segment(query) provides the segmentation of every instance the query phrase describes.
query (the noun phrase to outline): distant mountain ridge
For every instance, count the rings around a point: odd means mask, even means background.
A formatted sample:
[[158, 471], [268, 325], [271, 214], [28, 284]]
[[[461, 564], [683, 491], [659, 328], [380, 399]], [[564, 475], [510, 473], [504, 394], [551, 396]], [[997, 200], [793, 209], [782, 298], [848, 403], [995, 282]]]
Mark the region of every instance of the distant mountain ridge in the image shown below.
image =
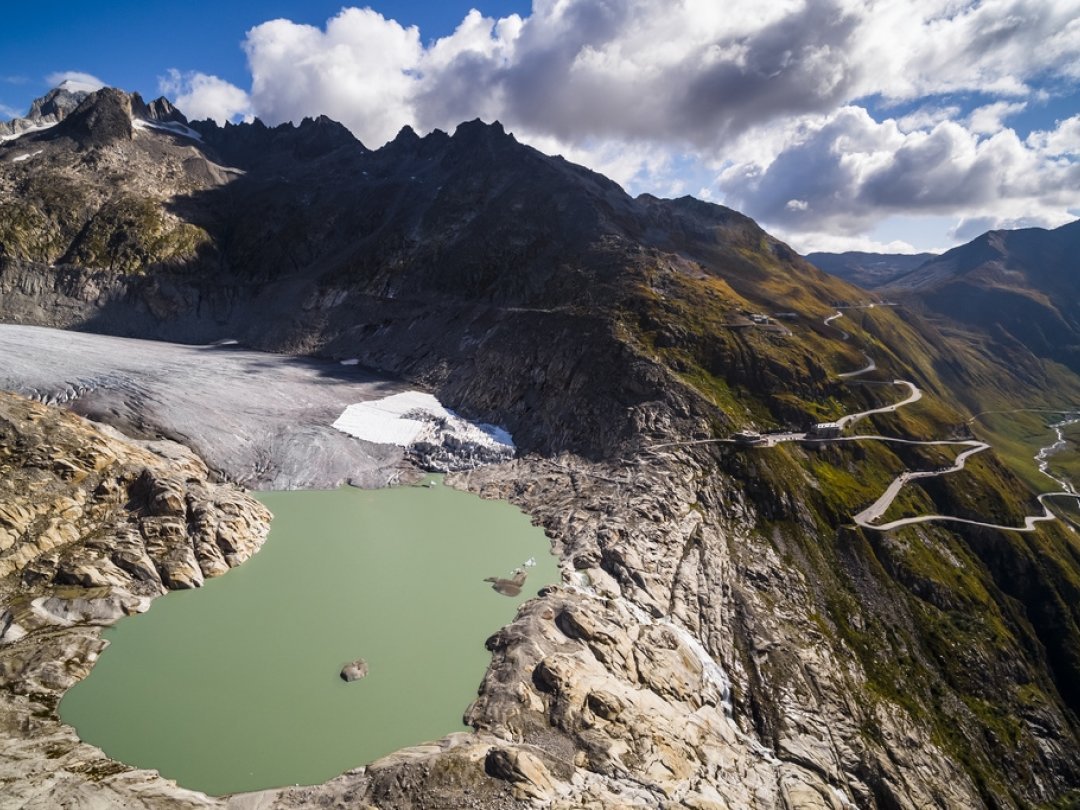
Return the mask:
[[887, 294], [914, 296], [934, 312], [1020, 342], [1038, 356], [1055, 360], [1080, 373], [1080, 220], [1049, 230], [1038, 228], [990, 231], [923, 264], [915, 270], [893, 279], [886, 287]]
[[46, 128], [60, 122], [70, 113], [74, 111], [89, 94], [88, 90], [80, 89], [78, 85], [64, 83], [49, 91], [45, 96], [34, 100], [27, 116], [6, 121], [0, 121], [0, 142], [15, 138], [25, 133]]
[[806, 254], [807, 260], [824, 271], [864, 288], [872, 290], [887, 285], [892, 281], [936, 257], [934, 253], [896, 254], [851, 251], [841, 253], [817, 252]]

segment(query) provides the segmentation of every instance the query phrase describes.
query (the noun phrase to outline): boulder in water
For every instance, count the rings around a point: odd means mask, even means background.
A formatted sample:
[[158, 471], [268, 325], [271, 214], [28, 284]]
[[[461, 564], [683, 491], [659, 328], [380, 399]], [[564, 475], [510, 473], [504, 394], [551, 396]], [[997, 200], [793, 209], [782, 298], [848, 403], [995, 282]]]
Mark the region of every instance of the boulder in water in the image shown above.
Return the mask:
[[511, 579], [492, 577], [487, 578], [483, 581], [492, 583], [492, 588], [500, 594], [512, 597], [520, 595], [523, 586], [526, 580], [526, 573], [522, 568], [517, 568], [512, 573]]
[[348, 663], [341, 669], [340, 676], [345, 682], [352, 682], [362, 679], [367, 676], [370, 668], [364, 659], [360, 658]]

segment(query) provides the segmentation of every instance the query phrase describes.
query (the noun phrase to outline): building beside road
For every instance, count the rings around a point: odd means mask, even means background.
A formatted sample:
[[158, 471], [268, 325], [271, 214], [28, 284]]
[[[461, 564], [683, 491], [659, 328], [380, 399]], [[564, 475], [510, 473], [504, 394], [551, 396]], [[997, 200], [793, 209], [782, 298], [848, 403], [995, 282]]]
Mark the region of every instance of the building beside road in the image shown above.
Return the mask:
[[755, 445], [763, 442], [764, 440], [761, 434], [755, 431], [749, 430], [746, 430], [733, 433], [733, 438], [737, 444], [746, 445]]
[[808, 438], [821, 439], [837, 438], [841, 436], [843, 429], [841, 424], [837, 422], [822, 422], [814, 424], [808, 434]]

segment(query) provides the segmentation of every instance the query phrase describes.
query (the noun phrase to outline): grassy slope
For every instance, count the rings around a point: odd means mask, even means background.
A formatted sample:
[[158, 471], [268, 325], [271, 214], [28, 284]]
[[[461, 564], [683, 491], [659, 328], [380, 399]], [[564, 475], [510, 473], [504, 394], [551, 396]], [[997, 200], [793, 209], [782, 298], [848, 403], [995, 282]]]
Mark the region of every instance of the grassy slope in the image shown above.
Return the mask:
[[[884, 534], [852, 528], [849, 517], [876, 498], [899, 471], [946, 466], [960, 448], [917, 448], [868, 442], [806, 449], [795, 446], [739, 453], [761, 482], [757, 492], [795, 491], [818, 524], [798, 527], [795, 515], [776, 514], [775, 502], [758, 504], [770, 521], [761, 528], [806, 560], [819, 598], [817, 620], [832, 644], [857, 656], [868, 676], [869, 696], [903, 706], [944, 748], [963, 763], [986, 795], [1025, 805], [1035, 789], [1043, 754], [1032, 729], [1066, 716], [1073, 727], [1054, 731], [1075, 742], [1080, 673], [1080, 547], [1060, 523], [1026, 534], [931, 524]], [[912, 379], [925, 390], [923, 401], [893, 414], [878, 415], [858, 425], [857, 432], [917, 438], [970, 438], [969, 418], [979, 410], [1080, 402], [1080, 379], [1011, 348], [1006, 352], [979, 334], [951, 331], [899, 309], [847, 310], [838, 325], [853, 336], [847, 344], [820, 321], [833, 311], [820, 303], [825, 295], [850, 300], [850, 287], [793, 297], [788, 285], [758, 284], [753, 298], [719, 273], [698, 278], [652, 274], [621, 307], [623, 334], [640, 351], [660, 361], [717, 407], [714, 435], [749, 425], [767, 429], [800, 424], [894, 401], [897, 388], [837, 382], [834, 374], [863, 366], [862, 347], [877, 360], [878, 369], [863, 380]], [[1046, 442], [1045, 421], [1010, 420], [1000, 449], [974, 457], [963, 472], [908, 485], [887, 518], [935, 512], [1016, 525], [1037, 509], [1031, 455]], [[744, 311], [796, 311], [800, 319], [784, 323], [794, 334], [729, 326]], [[977, 428], [977, 435], [997, 444], [999, 434]], [[868, 719], [864, 734], [873, 739], [875, 727]]]

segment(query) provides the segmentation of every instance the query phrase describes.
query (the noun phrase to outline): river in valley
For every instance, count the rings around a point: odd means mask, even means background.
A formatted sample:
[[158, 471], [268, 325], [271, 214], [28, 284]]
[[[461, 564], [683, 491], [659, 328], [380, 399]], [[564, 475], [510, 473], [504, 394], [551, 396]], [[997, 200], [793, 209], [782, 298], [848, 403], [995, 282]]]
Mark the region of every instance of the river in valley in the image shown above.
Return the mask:
[[[514, 506], [452, 490], [433, 478], [435, 486], [259, 494], [275, 516], [267, 544], [253, 559], [196, 591], [173, 592], [157, 600], [147, 613], [122, 620], [104, 633], [111, 643], [89, 675], [64, 696], [60, 715], [88, 741], [124, 763], [155, 769], [182, 785], [216, 795], [281, 785], [318, 783], [405, 746], [421, 743], [463, 728], [461, 716], [475, 694], [490, 658], [483, 641], [514, 617], [517, 607], [544, 585], [559, 581], [557, 566], [544, 533]], [[486, 577], [509, 578], [513, 569], [534, 561], [520, 595], [511, 598], [493, 590]], [[348, 684], [338, 676], [344, 663], [363, 657], [370, 669], [366, 678]]]

